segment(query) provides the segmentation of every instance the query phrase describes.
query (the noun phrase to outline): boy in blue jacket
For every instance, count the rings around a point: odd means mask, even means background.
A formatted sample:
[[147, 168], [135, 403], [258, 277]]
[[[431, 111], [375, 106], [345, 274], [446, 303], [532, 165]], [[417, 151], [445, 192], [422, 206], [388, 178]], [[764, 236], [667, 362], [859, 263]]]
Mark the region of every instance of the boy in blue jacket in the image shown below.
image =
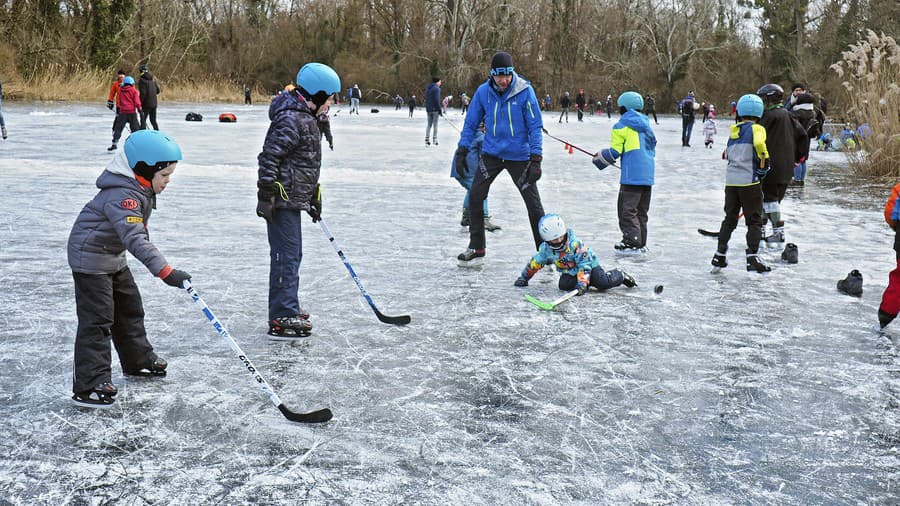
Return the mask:
[[641, 94], [629, 90], [618, 97], [617, 104], [622, 116], [612, 129], [610, 147], [599, 152], [593, 160], [594, 165], [601, 170], [612, 164], [621, 157], [621, 168], [620, 187], [617, 206], [619, 226], [624, 238], [615, 245], [615, 249], [624, 252], [646, 252], [648, 211], [650, 205], [652, 185], [654, 184], [656, 139], [647, 116], [640, 114], [644, 104]]
[[561, 273], [559, 281], [559, 289], [566, 291], [577, 290], [579, 295], [583, 295], [592, 286], [599, 290], [603, 290], [624, 284], [627, 288], [637, 286], [633, 276], [620, 270], [604, 271], [592, 250], [579, 240], [571, 229], [567, 229], [561, 217], [556, 214], [548, 214], [541, 218], [539, 225], [540, 236], [544, 241], [513, 284], [518, 287], [528, 286], [528, 282], [543, 266], [554, 264]]
[[[451, 177], [457, 180], [467, 191], [463, 203], [463, 207], [462, 216], [460, 224], [463, 227], [469, 227], [470, 223], [470, 217], [468, 208], [470, 197], [470, 190], [474, 179], [475, 171], [473, 169], [478, 167], [481, 153], [481, 148], [484, 138], [484, 124], [482, 123], [472, 142], [471, 147], [466, 156], [466, 164], [461, 164], [457, 163], [458, 154], [454, 154], [451, 166]], [[499, 225], [494, 224], [488, 211], [488, 201], [486, 197], [483, 204], [484, 222], [484, 229], [491, 232], [502, 229]], [[459, 170], [465, 171], [461, 174]]]

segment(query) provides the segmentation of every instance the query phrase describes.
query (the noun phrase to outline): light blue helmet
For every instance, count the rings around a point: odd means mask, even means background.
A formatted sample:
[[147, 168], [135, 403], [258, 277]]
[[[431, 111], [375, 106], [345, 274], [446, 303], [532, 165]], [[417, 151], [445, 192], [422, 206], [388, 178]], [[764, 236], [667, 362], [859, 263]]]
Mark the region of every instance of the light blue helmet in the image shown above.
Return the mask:
[[633, 110], [639, 112], [644, 108], [644, 101], [641, 95], [633, 91], [627, 91], [620, 95], [617, 100], [617, 106], [623, 107], [627, 110]]
[[133, 170], [141, 162], [154, 169], [153, 172], [160, 170], [170, 162], [182, 160], [182, 153], [178, 144], [170, 137], [158, 131], [152, 130], [140, 130], [128, 136], [124, 145], [124, 152], [129, 165]]
[[135, 83], [134, 79], [130, 76], [127, 76], [123, 79], [122, 86], [127, 85], [132, 85], [132, 87]]
[[750, 117], [761, 118], [764, 110], [764, 105], [762, 99], [757, 95], [751, 94], [744, 95], [738, 100], [736, 109], [738, 117]]
[[315, 95], [320, 92], [324, 92], [327, 96], [341, 91], [341, 87], [340, 79], [338, 75], [330, 66], [319, 63], [306, 63], [299, 71], [296, 77], [296, 84], [304, 90], [310, 95]]

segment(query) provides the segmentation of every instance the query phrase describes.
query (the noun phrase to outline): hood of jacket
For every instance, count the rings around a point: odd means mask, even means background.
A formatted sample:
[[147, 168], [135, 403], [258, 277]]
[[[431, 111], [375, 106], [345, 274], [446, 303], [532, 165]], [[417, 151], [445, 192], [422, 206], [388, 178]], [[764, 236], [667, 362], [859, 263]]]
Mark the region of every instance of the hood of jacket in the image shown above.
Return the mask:
[[293, 91], [279, 94], [273, 99], [268, 112], [268, 116], [270, 120], [274, 120], [279, 115], [284, 112], [291, 110], [313, 114], [304, 98]]
[[145, 71], [142, 75], [141, 73], [140, 79], [150, 81], [152, 81], [154, 78], [153, 74], [149, 71]]
[[505, 92], [500, 93], [493, 80], [490, 76], [486, 79], [488, 84], [492, 90], [500, 95], [503, 100], [507, 100], [521, 92], [527, 90], [531, 83], [525, 79], [520, 77], [517, 73], [513, 72], [513, 78]]
[[96, 186], [101, 189], [117, 187], [123, 187], [145, 191], [147, 187], [140, 184], [133, 171], [130, 167], [123, 149], [116, 152], [112, 161], [106, 167], [96, 181]]
[[653, 133], [649, 122], [649, 118], [646, 116], [633, 110], [629, 110], [619, 118], [619, 123], [641, 133]]

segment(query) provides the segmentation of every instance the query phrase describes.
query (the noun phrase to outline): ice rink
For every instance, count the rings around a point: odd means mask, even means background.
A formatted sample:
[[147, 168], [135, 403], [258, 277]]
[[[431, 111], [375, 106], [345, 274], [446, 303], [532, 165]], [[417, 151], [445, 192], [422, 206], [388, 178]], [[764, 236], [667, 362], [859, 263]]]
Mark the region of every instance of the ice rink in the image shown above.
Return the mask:
[[[103, 412], [76, 408], [70, 403], [75, 314], [73, 283], [64, 246], [79, 209], [98, 191], [93, 183], [108, 162], [113, 115], [101, 104], [3, 103], [10, 136], [0, 147], [0, 504], [583, 504], [897, 504], [900, 497], [900, 329], [878, 333], [876, 311], [894, 261], [893, 238], [880, 213], [893, 181], [862, 184], [846, 171], [843, 154], [812, 152], [807, 186], [790, 189], [783, 205], [788, 240], [799, 246], [799, 265], [780, 264], [778, 250], [762, 252], [774, 271], [764, 275], [745, 272], [743, 223], [732, 238], [728, 269], [710, 274], [715, 241], [697, 234], [697, 227], [716, 230], [723, 216], [724, 148], [730, 119], [719, 116], [715, 149], [703, 149], [701, 122], [696, 123], [691, 149], [680, 147], [680, 118], [660, 117], [647, 256], [616, 257], [618, 169], [597, 170], [586, 157], [545, 136], [541, 193], [546, 212], [557, 212], [598, 255], [604, 268], [622, 268], [635, 276], [639, 287], [587, 293], [547, 313], [524, 301], [525, 292], [545, 300], [559, 297], [556, 272], [540, 272], [526, 290], [512, 285], [534, 250], [524, 206], [509, 177], [501, 174], [490, 193], [491, 214], [504, 230], [488, 234], [487, 255], [480, 269], [459, 268], [455, 256], [467, 246], [468, 235], [459, 225], [464, 190], [448, 175], [462, 117], [452, 109], [440, 123], [439, 146], [424, 147], [425, 112], [364, 107], [357, 117], [340, 106], [332, 121], [336, 150], [323, 152], [324, 218], [382, 313], [412, 315], [412, 324], [397, 328], [378, 321], [316, 224], [304, 227], [300, 302], [312, 314], [313, 336], [298, 346], [266, 340], [268, 253], [264, 221], [256, 216], [256, 160], [268, 125], [267, 106], [160, 104], [159, 126], [180, 143], [185, 154], [149, 223], [150, 237], [174, 267], [192, 273], [194, 286], [289, 407], [298, 412], [330, 407], [336, 418], [324, 425], [291, 424], [274, 408], [184, 291], [165, 286], [132, 257], [128, 261], [143, 294], [149, 339], [170, 365], [166, 379], [126, 379], [114, 358], [113, 381], [121, 389], [114, 408]], [[543, 118], [550, 133], [593, 151], [607, 146], [613, 122], [601, 115], [561, 124], [550, 112]], [[834, 285], [853, 268], [863, 272], [865, 292], [859, 300], [839, 293]], [[204, 114], [202, 124], [183, 121], [189, 110]], [[221, 112], [235, 112], [237, 123], [217, 123]]]

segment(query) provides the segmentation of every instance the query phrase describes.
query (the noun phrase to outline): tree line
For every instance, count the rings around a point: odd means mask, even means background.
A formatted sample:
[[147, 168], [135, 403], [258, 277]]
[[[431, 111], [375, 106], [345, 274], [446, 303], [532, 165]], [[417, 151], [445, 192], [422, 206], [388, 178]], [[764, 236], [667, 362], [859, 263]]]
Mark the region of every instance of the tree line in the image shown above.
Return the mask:
[[442, 77], [448, 92], [471, 91], [485, 79], [490, 56], [499, 49], [512, 53], [518, 73], [531, 80], [539, 96], [549, 93], [555, 102], [566, 90], [573, 93], [580, 88], [597, 98], [631, 89], [655, 96], [659, 112], [673, 111], [677, 100], [689, 90], [721, 106], [769, 81], [787, 85], [801, 80], [839, 106], [845, 98], [840, 77], [829, 68], [850, 45], [864, 38], [866, 29], [896, 37], [900, 23], [900, 3], [893, 0], [573, 0], [291, 0], [4, 0], [0, 6], [0, 26], [4, 35], [0, 48], [0, 78], [28, 78], [50, 63], [74, 67], [132, 71], [145, 62], [161, 80], [197, 81], [226, 79], [274, 90], [288, 84], [304, 61], [319, 61], [336, 67], [346, 87], [358, 82], [368, 101], [388, 101], [395, 95], [420, 94], [433, 75]]

